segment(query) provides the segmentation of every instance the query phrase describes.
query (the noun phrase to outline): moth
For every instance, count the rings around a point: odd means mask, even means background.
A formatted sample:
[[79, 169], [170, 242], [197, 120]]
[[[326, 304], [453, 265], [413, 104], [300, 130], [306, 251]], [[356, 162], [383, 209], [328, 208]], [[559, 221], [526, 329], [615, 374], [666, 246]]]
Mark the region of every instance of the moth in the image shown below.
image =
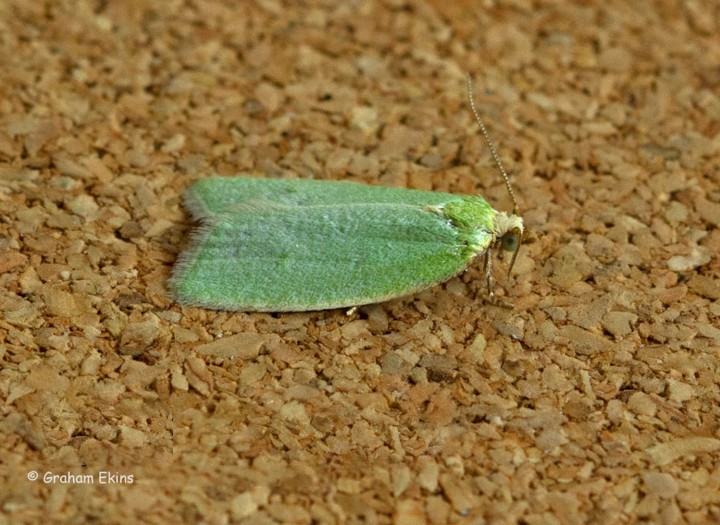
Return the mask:
[[522, 241], [524, 227], [510, 182], [487, 131], [479, 117], [472, 94], [472, 84], [469, 75], [467, 81], [470, 106], [503, 178], [513, 203], [513, 213], [495, 211], [483, 197], [365, 185], [352, 182], [234, 177], [213, 177], [196, 182], [185, 194], [184, 203], [200, 226], [193, 234], [188, 247], [177, 260], [169, 284], [172, 296], [181, 304], [231, 311], [308, 311], [359, 306], [413, 294], [447, 280], [461, 272], [479, 255], [484, 255], [485, 273], [490, 299], [494, 301], [491, 256], [496, 248], [512, 252], [511, 269]]

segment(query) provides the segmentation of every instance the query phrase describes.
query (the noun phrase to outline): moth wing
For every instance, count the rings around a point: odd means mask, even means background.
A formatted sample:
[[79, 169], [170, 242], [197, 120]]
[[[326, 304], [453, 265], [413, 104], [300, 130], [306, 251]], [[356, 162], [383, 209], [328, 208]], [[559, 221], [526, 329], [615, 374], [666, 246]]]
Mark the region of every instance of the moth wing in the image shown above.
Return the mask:
[[452, 194], [376, 186], [340, 181], [321, 181], [309, 179], [267, 179], [243, 177], [213, 177], [197, 181], [185, 194], [185, 204], [196, 220], [208, 217], [216, 217], [240, 205], [251, 202], [264, 202], [295, 207], [323, 205], [381, 204], [437, 205], [462, 197]]
[[378, 302], [410, 294], [443, 281], [460, 272], [475, 255], [458, 237], [458, 231], [448, 220], [428, 207], [403, 204], [366, 204], [295, 206], [253, 204], [248, 208], [239, 207], [229, 214], [206, 217], [191, 246], [176, 264], [170, 284], [175, 298], [183, 304], [235, 311], [301, 311], [346, 307]]

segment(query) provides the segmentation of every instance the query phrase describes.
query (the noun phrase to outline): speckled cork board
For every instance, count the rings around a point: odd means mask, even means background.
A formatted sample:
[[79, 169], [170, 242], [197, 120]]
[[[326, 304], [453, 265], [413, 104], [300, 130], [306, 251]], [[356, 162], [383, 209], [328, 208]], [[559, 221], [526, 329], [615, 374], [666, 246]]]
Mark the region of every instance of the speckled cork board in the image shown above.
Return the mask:
[[[443, 524], [707, 523], [720, 521], [720, 13], [714, 2], [450, 2], [370, 1], [366, 2], [194, 1], [27, 2], [0, 2], [0, 479], [0, 523], [348, 523]], [[457, 278], [415, 296], [357, 309], [295, 314], [224, 313], [176, 305], [167, 297], [166, 279], [193, 226], [180, 198], [191, 182], [216, 175], [315, 178], [483, 195], [497, 208], [509, 210], [509, 199], [467, 108], [464, 72], [475, 77], [477, 103], [513, 179], [522, 214], [535, 242], [523, 247], [511, 279], [504, 278], [507, 260], [496, 262], [497, 292], [512, 310], [486, 304], [480, 261]]]

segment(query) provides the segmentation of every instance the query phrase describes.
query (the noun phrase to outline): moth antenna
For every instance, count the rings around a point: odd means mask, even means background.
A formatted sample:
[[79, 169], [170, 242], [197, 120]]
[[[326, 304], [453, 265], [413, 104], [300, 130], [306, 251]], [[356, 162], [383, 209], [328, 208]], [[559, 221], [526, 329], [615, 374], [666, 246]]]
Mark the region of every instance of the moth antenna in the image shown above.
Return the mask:
[[494, 145], [488, 132], [481, 119], [477, 110], [473, 95], [473, 88], [472, 79], [469, 72], [466, 76], [467, 84], [468, 96], [471, 109], [475, 119], [478, 124], [487, 143], [492, 156], [503, 178], [512, 201], [513, 205], [513, 214], [519, 216], [517, 202], [509, 178], [495, 149]]
[[[507, 189], [513, 204], [513, 215], [519, 215], [517, 203], [509, 178], [496, 151], [491, 138], [486, 128], [481, 120], [477, 110], [473, 95], [473, 87], [471, 75], [468, 72], [466, 76], [467, 84], [468, 96], [471, 109], [475, 119], [478, 124], [487, 143], [492, 156], [504, 180]], [[516, 261], [516, 259], [522, 240], [522, 232], [520, 232], [517, 248], [514, 250], [508, 270], [508, 276], [509, 276]]]

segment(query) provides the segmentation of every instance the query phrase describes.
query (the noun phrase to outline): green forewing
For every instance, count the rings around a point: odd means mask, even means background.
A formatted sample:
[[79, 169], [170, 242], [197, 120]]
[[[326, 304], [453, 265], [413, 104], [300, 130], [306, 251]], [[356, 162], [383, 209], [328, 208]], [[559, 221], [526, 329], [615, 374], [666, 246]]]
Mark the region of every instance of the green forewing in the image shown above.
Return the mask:
[[[441, 205], [451, 201], [461, 201], [467, 196], [444, 193], [377, 186], [370, 186], [351, 182], [323, 181], [308, 179], [267, 179], [240, 177], [216, 177], [197, 181], [186, 194], [186, 201], [196, 219], [213, 216], [227, 211], [240, 204], [251, 203], [269, 203], [293, 206], [366, 204], [375, 203], [414, 205], [422, 206], [433, 205]], [[478, 198], [490, 212], [495, 212], [483, 199]]]
[[228, 310], [253, 311], [299, 311], [352, 306], [387, 300], [427, 288], [461, 271], [476, 253], [468, 245], [465, 225], [460, 226], [439, 210], [450, 203], [468, 202], [473, 215], [482, 221], [473, 228], [474, 239], [487, 247], [492, 240], [491, 225], [495, 211], [481, 198], [440, 193], [367, 186], [352, 183], [236, 178], [213, 178], [200, 181], [188, 191], [186, 202], [203, 225], [195, 235], [192, 246], [180, 257], [170, 284], [175, 296], [181, 303]]

